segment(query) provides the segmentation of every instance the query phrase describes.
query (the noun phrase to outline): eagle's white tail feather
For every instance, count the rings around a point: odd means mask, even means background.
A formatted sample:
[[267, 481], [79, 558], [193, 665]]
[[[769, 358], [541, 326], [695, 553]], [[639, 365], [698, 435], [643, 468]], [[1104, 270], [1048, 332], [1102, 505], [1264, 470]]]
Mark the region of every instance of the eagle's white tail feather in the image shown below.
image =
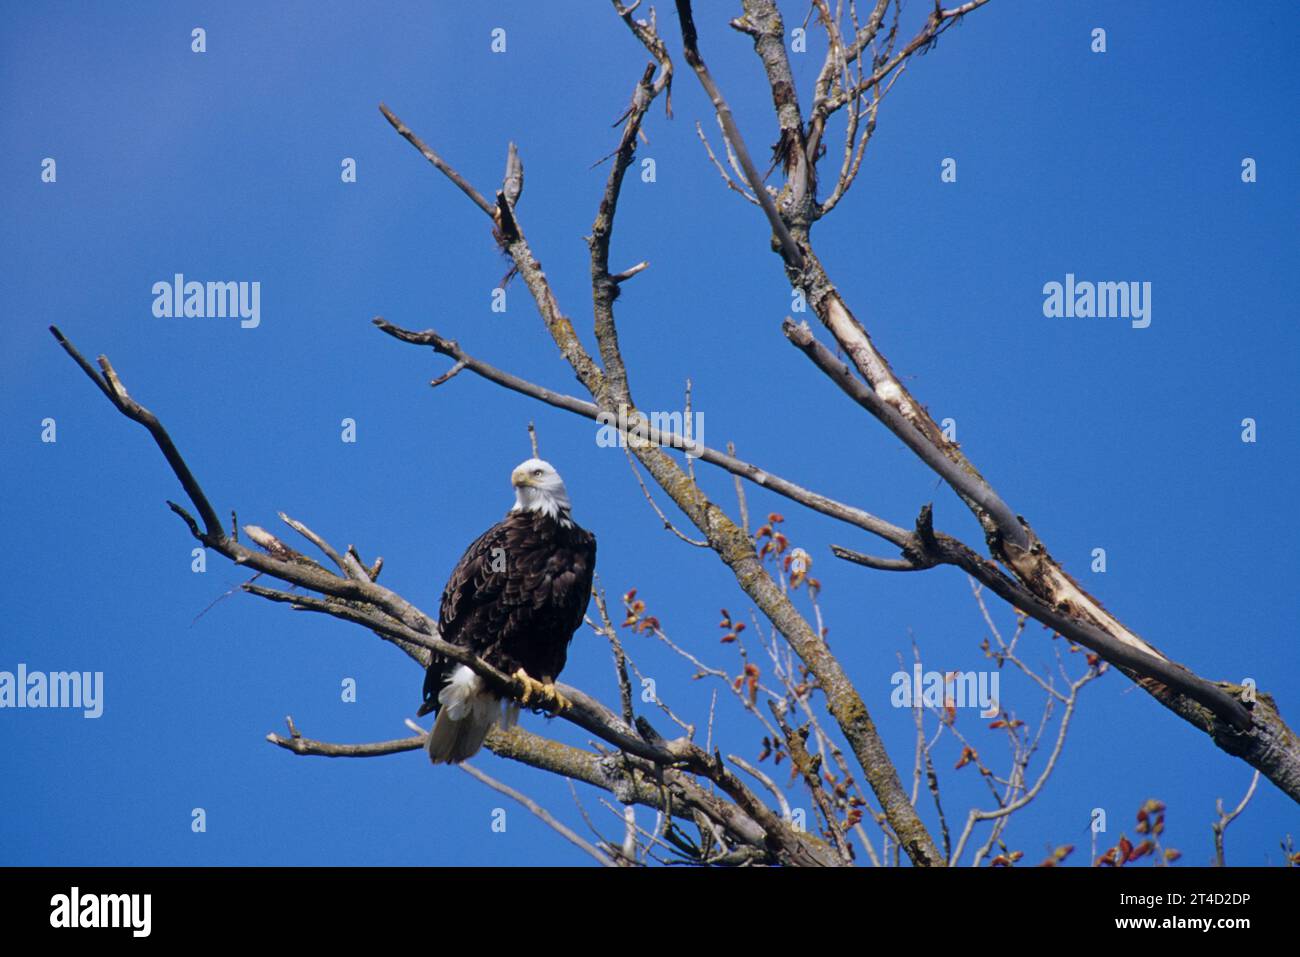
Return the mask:
[[440, 707], [435, 724], [427, 739], [427, 749], [432, 763], [456, 763], [468, 759], [479, 750], [493, 724], [498, 723], [504, 728], [516, 724], [519, 709], [516, 703], [506, 703], [485, 687], [481, 678], [465, 665], [459, 665], [438, 696]]

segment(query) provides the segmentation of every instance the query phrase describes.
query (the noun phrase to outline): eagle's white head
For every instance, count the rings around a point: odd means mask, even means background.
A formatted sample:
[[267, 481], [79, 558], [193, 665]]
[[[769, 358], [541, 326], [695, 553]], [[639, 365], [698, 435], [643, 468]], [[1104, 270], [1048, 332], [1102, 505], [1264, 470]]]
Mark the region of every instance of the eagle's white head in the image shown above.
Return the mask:
[[516, 492], [516, 501], [511, 511], [538, 511], [565, 524], [570, 524], [569, 514], [571, 505], [564, 482], [554, 468], [548, 462], [532, 457], [519, 465], [512, 471], [511, 480]]

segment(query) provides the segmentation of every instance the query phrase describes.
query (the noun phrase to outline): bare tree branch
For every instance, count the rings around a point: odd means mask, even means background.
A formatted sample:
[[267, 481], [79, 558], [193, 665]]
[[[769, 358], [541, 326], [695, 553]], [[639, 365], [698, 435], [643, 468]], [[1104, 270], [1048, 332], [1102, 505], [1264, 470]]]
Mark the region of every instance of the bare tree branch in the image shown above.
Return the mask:
[[[406, 139], [443, 173], [489, 217], [495, 219], [497, 210], [467, 181], [421, 140], [394, 114], [383, 104], [380, 104], [380, 111], [397, 132]], [[519, 179], [519, 189], [522, 190], [522, 169], [520, 166]], [[518, 155], [515, 151], [514, 160], [518, 163]], [[507, 179], [512, 179], [508, 168]]]
[[607, 855], [578, 835], [552, 815], [543, 807], [523, 793], [493, 778], [467, 762], [458, 765], [460, 769], [492, 789], [514, 800], [571, 843], [578, 847], [604, 867], [612, 867], [617, 866]]
[[1232, 812], [1225, 812], [1221, 798], [1216, 801], [1216, 811], [1219, 817], [1212, 825], [1215, 847], [1215, 865], [1221, 867], [1225, 866], [1225, 857], [1224, 836], [1227, 828], [1236, 818], [1242, 814], [1254, 795], [1261, 774], [1257, 769], [1252, 776], [1250, 785], [1242, 799]]

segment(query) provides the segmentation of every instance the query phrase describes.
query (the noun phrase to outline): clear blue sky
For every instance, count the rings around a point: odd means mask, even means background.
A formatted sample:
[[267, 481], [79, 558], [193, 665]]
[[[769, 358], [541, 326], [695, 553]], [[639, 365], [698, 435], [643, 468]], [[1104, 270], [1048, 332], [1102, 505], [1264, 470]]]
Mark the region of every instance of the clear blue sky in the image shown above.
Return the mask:
[[[749, 605], [717, 558], [664, 532], [616, 451], [598, 448], [590, 425], [464, 375], [435, 392], [426, 385], [448, 362], [375, 332], [370, 317], [441, 330], [491, 362], [562, 391], [579, 389], [516, 283], [504, 315], [490, 312], [490, 292], [508, 268], [476, 210], [387, 126], [375, 107], [382, 99], [486, 193], [499, 183], [508, 140], [519, 143], [528, 177], [519, 215], [566, 311], [591, 342], [586, 245], [615, 129], [646, 54], [602, 4], [69, 4], [9, 5], [0, 37], [0, 172], [4, 377], [0, 377], [3, 527], [0, 669], [104, 671], [105, 712], [97, 721], [66, 711], [0, 710], [0, 864], [497, 864], [587, 861], [518, 807], [418, 753], [366, 761], [297, 758], [262, 741], [290, 713], [310, 737], [355, 742], [403, 736], [420, 699], [421, 674], [403, 655], [358, 629], [237, 595], [194, 617], [243, 577], [214, 555], [205, 575], [190, 572], [190, 537], [162, 503], [181, 491], [146, 433], [114, 412], [47, 334], [55, 322], [89, 355], [108, 353], [133, 393], [162, 416], [219, 510], [271, 528], [280, 509], [386, 562], [385, 581], [430, 611], [460, 550], [510, 505], [509, 470], [527, 454], [527, 421], [569, 484], [578, 520], [600, 537], [599, 575], [613, 597], [635, 585], [673, 637], [720, 666], [736, 667], [716, 628], [718, 607], [749, 615]], [[935, 418], [954, 417], [964, 449], [1060, 559], [1141, 635], [1210, 678], [1255, 679], [1300, 723], [1297, 498], [1296, 128], [1297, 62], [1289, 4], [1199, 5], [1177, 17], [1158, 3], [1029, 4], [994, 0], [913, 62], [888, 99], [856, 189], [814, 237], [846, 299]], [[725, 190], [694, 135], [696, 119], [717, 139], [707, 102], [680, 57], [676, 16], [666, 2], [659, 15], [679, 67], [670, 122], [658, 106], [646, 126], [658, 181], [628, 180], [612, 266], [652, 262], [619, 300], [620, 331], [641, 406], [674, 408], [690, 375], [709, 442], [903, 524], [933, 497], [939, 526], [979, 543], [970, 516], [905, 450], [826, 382], [779, 335], [791, 298], [759, 212]], [[1209, 860], [1215, 798], [1236, 803], [1251, 771], [1113, 673], [1089, 687], [1058, 774], [1006, 837], [1033, 862], [1061, 842], [1087, 847], [1089, 810], [1107, 808], [1113, 841], [1148, 796], [1169, 803], [1167, 842], [1194, 864]], [[910, 774], [912, 715], [889, 707], [890, 677], [914, 634], [929, 669], [981, 669], [983, 626], [959, 572], [891, 576], [837, 563], [828, 543], [875, 549], [865, 536], [750, 489], [754, 513], [782, 510], [788, 535], [814, 555], [833, 647], [857, 682], [905, 776]], [[699, 3], [702, 46], [756, 153], [774, 139], [770, 103], [748, 40], [724, 26], [738, 5]], [[1151, 281], [1153, 324], [1043, 317], [1042, 285], [1070, 272], [1082, 279]], [[260, 281], [261, 322], [153, 317], [151, 285], [178, 272], [195, 279]], [[1298, 808], [1266, 782], [1227, 838], [1231, 863], [1278, 863], [1283, 835], [1300, 833]], [[710, 689], [660, 648], [637, 638], [628, 649], [678, 711], [704, 722]], [[564, 781], [483, 755], [478, 763], [584, 831]], [[616, 701], [606, 646], [580, 632], [564, 679]], [[988, 795], [947, 739], [936, 756], [953, 821]], [[760, 734], [728, 703], [717, 725], [723, 749], [755, 757]], [[958, 720], [993, 767], [1007, 766], [998, 735], [967, 711]], [[1042, 696], [1007, 678], [1004, 704], [1036, 719]], [[1050, 666], [1053, 646], [1035, 625], [1023, 646], [1028, 661]], [[574, 727], [529, 716], [524, 726], [583, 744]], [[707, 490], [731, 505], [731, 478], [703, 468]], [[804, 105], [820, 56], [795, 57]], [[590, 815], [610, 835], [618, 822], [581, 787]], [[1094, 547], [1108, 552], [1106, 575], [1087, 572]], [[1107, 29], [1108, 52], [1090, 53], [1090, 30]], [[1258, 420], [1258, 443], [1240, 442], [1242, 418]], [[358, 421], [357, 444], [339, 441], [343, 417]], [[358, 182], [339, 182], [342, 158], [356, 158]], [[958, 160], [958, 182], [939, 182], [944, 157]], [[507, 53], [489, 51], [492, 28], [507, 29]], [[1258, 161], [1258, 183], [1241, 183], [1242, 158]], [[207, 53], [190, 52], [193, 27], [207, 29]], [[490, 830], [492, 808], [505, 805], [507, 833]], [[194, 807], [207, 810], [207, 833], [190, 832]], [[343, 678], [358, 682], [357, 703], [339, 700]], [[57, 183], [41, 183], [43, 158], [57, 160]], [[44, 418], [57, 420], [57, 443], [40, 442]]]

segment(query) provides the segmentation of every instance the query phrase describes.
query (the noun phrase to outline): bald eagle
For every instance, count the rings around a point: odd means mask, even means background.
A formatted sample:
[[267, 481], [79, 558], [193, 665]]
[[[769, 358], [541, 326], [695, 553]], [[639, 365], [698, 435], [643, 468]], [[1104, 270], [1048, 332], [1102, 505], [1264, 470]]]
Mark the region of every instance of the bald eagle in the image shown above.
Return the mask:
[[[517, 466], [510, 477], [517, 498], [505, 518], [473, 541], [455, 567], [441, 597], [439, 628], [442, 639], [472, 652], [500, 670], [519, 678], [526, 687], [525, 703], [535, 699], [561, 709], [569, 703], [554, 691], [554, 682], [565, 665], [569, 641], [582, 623], [590, 595], [596, 555], [596, 537], [573, 522], [569, 497], [561, 477], [549, 463], [533, 457]], [[520, 705], [500, 699], [473, 670], [435, 653], [426, 673], [420, 714], [438, 713], [426, 745], [432, 763], [458, 763], [477, 753], [494, 722], [508, 728], [516, 721]]]

